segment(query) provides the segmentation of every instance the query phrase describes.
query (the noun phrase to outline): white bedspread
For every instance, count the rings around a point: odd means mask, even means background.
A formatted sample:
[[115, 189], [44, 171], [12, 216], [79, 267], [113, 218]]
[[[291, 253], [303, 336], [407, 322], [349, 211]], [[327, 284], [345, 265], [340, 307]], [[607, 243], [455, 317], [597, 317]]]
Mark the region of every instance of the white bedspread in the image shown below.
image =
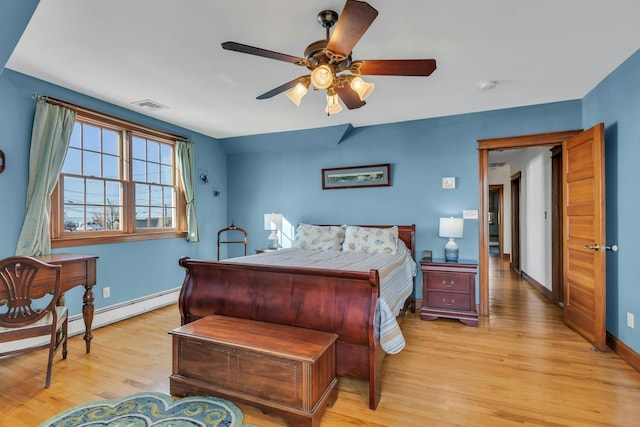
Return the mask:
[[368, 272], [373, 269], [378, 269], [380, 280], [380, 295], [376, 309], [376, 332], [383, 350], [388, 353], [393, 354], [400, 352], [405, 347], [405, 341], [396, 318], [402, 308], [405, 301], [411, 294], [413, 289], [413, 278], [416, 274], [416, 264], [408, 250], [402, 245], [397, 254], [371, 254], [359, 252], [325, 251], [313, 251], [290, 248], [266, 253], [224, 260], [225, 262], [277, 265], [282, 266], [341, 270], [350, 271]]

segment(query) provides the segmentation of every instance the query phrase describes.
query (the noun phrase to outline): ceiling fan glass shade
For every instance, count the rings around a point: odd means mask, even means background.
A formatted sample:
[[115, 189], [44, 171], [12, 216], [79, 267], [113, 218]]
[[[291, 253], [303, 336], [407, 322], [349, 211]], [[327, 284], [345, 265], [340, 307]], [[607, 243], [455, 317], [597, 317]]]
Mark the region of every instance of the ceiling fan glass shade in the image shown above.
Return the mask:
[[333, 85], [333, 74], [331, 69], [327, 64], [322, 64], [314, 69], [311, 74], [311, 81], [316, 89], [326, 89]]
[[360, 77], [356, 77], [351, 80], [350, 86], [358, 95], [361, 101], [365, 101], [372, 92], [376, 84], [366, 82]]
[[308, 90], [308, 83], [306, 86], [301, 83], [297, 83], [295, 87], [284, 94], [297, 106], [300, 106], [301, 101], [303, 97], [307, 94]]
[[325, 109], [325, 112], [329, 115], [335, 114], [340, 112], [341, 110], [342, 112], [342, 107], [339, 101], [338, 95], [335, 94], [331, 95], [327, 94], [327, 105]]

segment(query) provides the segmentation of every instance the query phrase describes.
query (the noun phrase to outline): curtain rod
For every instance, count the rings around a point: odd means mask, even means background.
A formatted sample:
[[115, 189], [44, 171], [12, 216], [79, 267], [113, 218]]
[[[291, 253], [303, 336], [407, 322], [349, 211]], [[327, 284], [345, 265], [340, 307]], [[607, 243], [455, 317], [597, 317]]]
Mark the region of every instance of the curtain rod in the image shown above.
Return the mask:
[[116, 117], [72, 103], [52, 97], [40, 95], [33, 93], [32, 96], [33, 99], [41, 100], [51, 104], [64, 107], [76, 112], [83, 112], [99, 116], [111, 120], [122, 123], [135, 128], [145, 131], [151, 131], [164, 134], [181, 141], [189, 142], [188, 138], [183, 136], [174, 134], [169, 132], [156, 130], [140, 124]]

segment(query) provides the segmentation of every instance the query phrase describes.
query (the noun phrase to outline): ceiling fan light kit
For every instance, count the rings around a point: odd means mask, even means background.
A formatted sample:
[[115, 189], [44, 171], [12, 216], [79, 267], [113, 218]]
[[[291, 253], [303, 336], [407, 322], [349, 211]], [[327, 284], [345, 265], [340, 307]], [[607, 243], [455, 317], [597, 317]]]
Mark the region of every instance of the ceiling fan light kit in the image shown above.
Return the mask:
[[352, 60], [352, 50], [357, 43], [378, 15], [378, 11], [364, 1], [347, 0], [339, 19], [336, 11], [324, 10], [318, 14], [318, 21], [326, 31], [326, 39], [311, 43], [305, 50], [303, 58], [233, 42], [222, 43], [223, 49], [259, 56], [291, 63], [308, 68], [311, 74], [299, 77], [261, 95], [256, 99], [267, 99], [286, 91], [286, 96], [299, 107], [311, 83], [315, 90], [327, 90], [327, 105], [324, 111], [329, 115], [342, 111], [341, 100], [348, 109], [356, 109], [362, 107], [376, 85], [364, 81], [360, 76], [364, 75], [409, 76], [428, 76], [437, 68], [435, 59], [397, 60]]

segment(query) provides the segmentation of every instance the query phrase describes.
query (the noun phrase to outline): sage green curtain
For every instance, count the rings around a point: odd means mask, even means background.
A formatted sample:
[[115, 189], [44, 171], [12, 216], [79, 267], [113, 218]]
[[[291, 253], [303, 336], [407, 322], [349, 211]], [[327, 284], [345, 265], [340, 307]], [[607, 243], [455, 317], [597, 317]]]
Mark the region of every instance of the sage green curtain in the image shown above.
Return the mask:
[[37, 102], [32, 133], [29, 167], [29, 179], [27, 195], [25, 220], [17, 244], [16, 255], [30, 256], [45, 255], [50, 253], [51, 246], [50, 239], [50, 228], [51, 196], [59, 177], [66, 154], [77, 113], [63, 107], [50, 104], [40, 98]]
[[190, 242], [199, 242], [199, 236], [196, 215], [195, 197], [194, 174], [194, 144], [183, 141], [176, 141], [176, 159], [183, 185], [183, 189], [185, 194], [186, 204], [187, 233], [186, 240]]

